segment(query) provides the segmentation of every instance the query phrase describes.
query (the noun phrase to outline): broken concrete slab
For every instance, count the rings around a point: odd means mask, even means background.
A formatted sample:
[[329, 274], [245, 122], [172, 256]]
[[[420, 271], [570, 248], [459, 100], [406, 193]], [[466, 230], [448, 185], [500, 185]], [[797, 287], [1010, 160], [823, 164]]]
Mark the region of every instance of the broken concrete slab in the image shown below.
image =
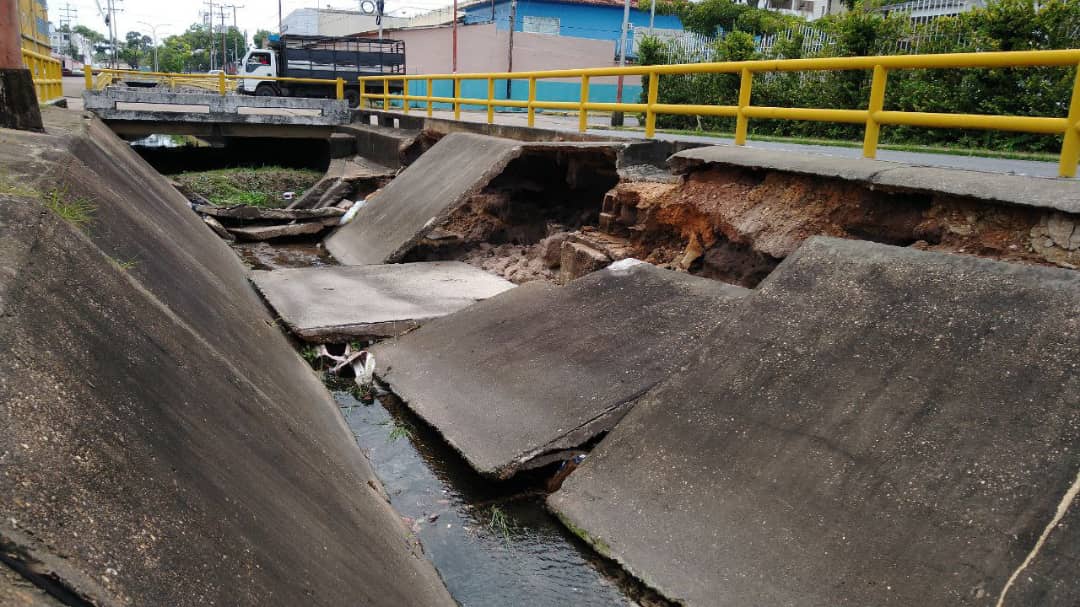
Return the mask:
[[305, 341], [339, 343], [362, 337], [387, 337], [399, 335], [432, 319], [449, 314], [515, 287], [512, 283], [461, 262], [426, 262], [404, 264], [286, 269], [251, 273], [254, 284], [293, 333]]
[[303, 209], [281, 208], [268, 208], [239, 205], [224, 207], [213, 205], [193, 204], [192, 208], [198, 213], [218, 218], [249, 220], [294, 220], [313, 219], [344, 216], [345, 211], [337, 208]]
[[[238, 257], [210, 231], [177, 191], [95, 117], [45, 108], [46, 134], [3, 131], [0, 218], [0, 456], [0, 543], [5, 558], [10, 544], [58, 575], [49, 578], [71, 592], [65, 604], [80, 605], [453, 605], [452, 599], [391, 506], [329, 393], [291, 346], [250, 286]], [[68, 222], [52, 210], [66, 206], [92, 210], [89, 220]]]
[[379, 164], [360, 156], [355, 156], [348, 158], [333, 158], [326, 173], [316, 184], [288, 206], [289, 210], [319, 209], [335, 205], [344, 198], [353, 197], [358, 187], [374, 190], [388, 183], [396, 175], [396, 170]]
[[530, 283], [430, 323], [402, 337], [376, 346], [377, 374], [409, 407], [433, 426], [482, 474], [506, 478], [521, 468], [548, 462], [547, 456], [575, 448], [611, 428], [643, 393], [680, 367], [705, 334], [725, 319], [747, 290], [625, 259], [618, 267], [596, 272], [560, 288], [546, 283]]
[[330, 227], [338, 225], [341, 220], [337, 217], [324, 218], [326, 219], [268, 225], [254, 225], [225, 228], [240, 240], [259, 241], [298, 236], [319, 234]]
[[211, 216], [204, 216], [203, 220], [211, 229], [216, 234], [221, 238], [228, 241], [232, 241], [236, 239], [218, 220]]
[[668, 162], [674, 172], [684, 173], [711, 165], [727, 165], [833, 178], [861, 182], [884, 190], [947, 195], [1080, 214], [1080, 189], [1076, 180], [1038, 177], [936, 167], [914, 166], [895, 162], [856, 158], [846, 158], [722, 145], [696, 148], [675, 153]]
[[[358, 213], [355, 221], [339, 230], [326, 241], [327, 248], [343, 264], [374, 264], [400, 262], [407, 253], [419, 244], [426, 234], [445, 223], [454, 211], [462, 207], [500, 176], [512, 161], [526, 154], [544, 154], [553, 155], [594, 152], [610, 153], [613, 175], [616, 152], [624, 143], [610, 143], [524, 142], [464, 133], [453, 133], [440, 140], [381, 191], [377, 199]], [[541, 191], [549, 184], [522, 184]], [[573, 172], [565, 177], [570, 181], [584, 177]]]
[[[1076, 532], [1055, 526], [1055, 512], [1075, 513], [1080, 465], [1080, 373], [1080, 273], [853, 241], [813, 238], [782, 263], [731, 318], [708, 336], [683, 370], [644, 397], [548, 502], [569, 527], [669, 599], [687, 605], [994, 605], [1047, 605], [1039, 596], [1076, 597], [1080, 585], [1075, 573], [1080, 544], [1059, 542]], [[1046, 532], [1054, 543], [1039, 549]]]

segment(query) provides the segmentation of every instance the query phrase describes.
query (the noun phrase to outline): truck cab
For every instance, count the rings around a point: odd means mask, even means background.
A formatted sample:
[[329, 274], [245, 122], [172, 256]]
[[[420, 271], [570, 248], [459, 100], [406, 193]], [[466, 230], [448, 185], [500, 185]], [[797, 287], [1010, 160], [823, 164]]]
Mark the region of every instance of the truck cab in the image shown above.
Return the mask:
[[277, 94], [273, 80], [266, 80], [258, 78], [262, 76], [274, 78], [279, 76], [277, 54], [269, 49], [250, 49], [243, 59], [241, 73], [244, 77], [239, 83], [239, 91], [242, 93], [266, 96], [273, 96]]

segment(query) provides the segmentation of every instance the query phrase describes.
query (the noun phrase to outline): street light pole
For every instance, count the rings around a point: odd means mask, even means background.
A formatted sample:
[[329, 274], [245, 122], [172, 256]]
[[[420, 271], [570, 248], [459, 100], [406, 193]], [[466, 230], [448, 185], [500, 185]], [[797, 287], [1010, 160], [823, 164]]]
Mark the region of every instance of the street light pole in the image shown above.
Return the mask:
[[[627, 35], [629, 27], [630, 7], [630, 0], [624, 0], [624, 13], [621, 31], [619, 63], [619, 67], [624, 67], [626, 60]], [[616, 103], [622, 103], [624, 77], [620, 74], [617, 81]], [[623, 122], [623, 114], [620, 110], [612, 113], [611, 118], [611, 126], [622, 126]]]
[[151, 29], [153, 38], [154, 54], [154, 72], [159, 72], [158, 51], [158, 40], [156, 32], [156, 28], [159, 27], [169, 26], [172, 24], [152, 24], [140, 21], [139, 24], [147, 26]]

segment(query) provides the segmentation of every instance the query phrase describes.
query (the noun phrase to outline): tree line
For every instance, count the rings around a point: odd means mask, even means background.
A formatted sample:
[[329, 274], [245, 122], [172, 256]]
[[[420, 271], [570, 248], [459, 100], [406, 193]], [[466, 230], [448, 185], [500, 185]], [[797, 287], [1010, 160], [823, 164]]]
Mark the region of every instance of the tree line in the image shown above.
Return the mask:
[[[223, 53], [222, 30], [215, 30], [212, 37], [208, 27], [200, 24], [194, 24], [181, 34], [167, 36], [159, 41], [157, 49], [159, 70], [167, 72], [188, 73], [204, 72], [210, 69], [210, 56], [213, 51], [215, 58], [215, 67], [221, 68]], [[117, 59], [135, 69], [146, 68], [153, 65], [154, 51], [154, 41], [150, 36], [138, 31], [130, 31], [122, 39], [117, 41]], [[69, 30], [64, 25], [60, 31], [70, 31], [81, 35], [89, 41], [94, 49], [93, 61], [97, 64], [104, 64], [111, 60], [111, 49], [107, 36], [80, 24]], [[224, 56], [227, 62], [238, 62], [248, 50], [247, 36], [238, 28], [230, 26], [224, 31]], [[268, 39], [270, 31], [259, 30], [253, 38], [254, 45], [260, 46]], [[81, 53], [70, 43], [65, 53], [76, 58]]]
[[[906, 54], [917, 41], [919, 53], [942, 53], [1075, 48], [1080, 45], [1080, 0], [990, 0], [986, 7], [916, 25], [905, 12], [891, 11], [871, 1], [855, 1], [844, 14], [826, 16], [807, 25], [827, 34], [827, 41], [818, 52], [806, 53], [800, 31], [803, 20], [727, 0], [703, 0], [695, 4], [681, 0], [660, 4], [657, 9], [679, 15], [688, 30], [716, 37], [712, 50], [716, 61]], [[1060, 117], [1066, 115], [1077, 68], [1006, 68], [994, 69], [895, 70], [888, 74], [886, 110]], [[867, 109], [871, 72], [861, 71], [772, 73], [755, 75], [751, 104], [762, 106], [810, 108]], [[882, 128], [883, 143], [940, 145], [1031, 152], [1059, 152], [1060, 136], [982, 131], [963, 131], [895, 126]], [[736, 105], [740, 78], [733, 73], [659, 77], [660, 103]], [[834, 139], [861, 140], [863, 126], [801, 121], [751, 120], [751, 134]], [[654, 38], [645, 38], [637, 47], [637, 59], [641, 65], [692, 62], [683, 51]], [[734, 130], [734, 119], [686, 116], [658, 116], [658, 126], [665, 128], [691, 128], [727, 132]], [[759, 51], [761, 37], [780, 33], [765, 53]]]

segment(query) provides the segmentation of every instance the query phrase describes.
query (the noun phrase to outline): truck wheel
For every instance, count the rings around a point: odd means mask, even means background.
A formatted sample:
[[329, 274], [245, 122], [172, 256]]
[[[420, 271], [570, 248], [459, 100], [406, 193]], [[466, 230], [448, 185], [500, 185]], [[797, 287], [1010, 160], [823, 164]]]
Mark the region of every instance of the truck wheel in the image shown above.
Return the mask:
[[258, 85], [255, 91], [255, 95], [262, 97], [276, 96], [277, 94], [272, 85], [265, 83]]
[[359, 91], [353, 89], [349, 89], [344, 91], [344, 98], [347, 104], [350, 109], [357, 109], [360, 105], [360, 95]]

